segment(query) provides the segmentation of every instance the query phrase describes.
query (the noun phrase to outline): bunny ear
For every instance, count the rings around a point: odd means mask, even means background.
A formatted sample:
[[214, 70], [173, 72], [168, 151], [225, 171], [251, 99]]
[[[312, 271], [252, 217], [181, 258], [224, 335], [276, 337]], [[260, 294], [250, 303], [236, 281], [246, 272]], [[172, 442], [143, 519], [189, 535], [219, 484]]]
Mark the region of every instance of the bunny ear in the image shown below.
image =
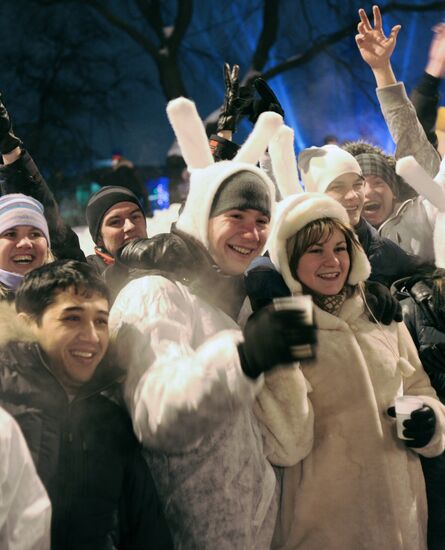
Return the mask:
[[283, 123], [283, 118], [276, 113], [270, 112], [264, 112], [259, 117], [251, 133], [233, 160], [236, 162], [253, 164], [257, 164], [266, 150], [270, 141], [273, 136]]
[[419, 195], [423, 196], [437, 208], [441, 212], [445, 212], [445, 193], [441, 185], [430, 177], [426, 172], [417, 162], [413, 156], [408, 156], [397, 161], [396, 168], [396, 173], [402, 177]]
[[167, 115], [174, 131], [183, 157], [189, 170], [200, 168], [204, 168], [214, 163], [203, 124], [196, 109], [195, 103], [183, 97], [180, 97], [169, 102], [167, 106]]
[[445, 157], [443, 157], [440, 166], [439, 171], [434, 178], [434, 181], [437, 183], [445, 190]]
[[294, 133], [292, 129], [284, 125], [276, 132], [269, 145], [269, 152], [271, 157], [273, 173], [279, 190], [282, 197], [284, 198], [290, 195], [304, 192], [299, 182], [297, 163], [294, 148]]

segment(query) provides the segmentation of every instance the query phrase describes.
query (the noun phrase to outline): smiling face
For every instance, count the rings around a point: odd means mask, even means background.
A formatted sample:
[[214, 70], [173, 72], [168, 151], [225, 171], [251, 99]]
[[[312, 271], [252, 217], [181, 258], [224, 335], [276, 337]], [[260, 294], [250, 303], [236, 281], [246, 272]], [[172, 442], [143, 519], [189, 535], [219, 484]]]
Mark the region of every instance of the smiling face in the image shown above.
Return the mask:
[[296, 273], [298, 280], [308, 288], [316, 293], [324, 295], [334, 295], [339, 293], [343, 288], [348, 277], [350, 266], [350, 256], [348, 251], [346, 238], [344, 233], [336, 227], [334, 227], [331, 235], [326, 231], [320, 240], [316, 243], [311, 245], [307, 249], [301, 256], [298, 262]]
[[365, 198], [363, 212], [363, 217], [372, 225], [376, 227], [380, 226], [392, 213], [394, 209], [395, 197], [391, 188], [381, 177], [372, 175], [365, 176], [365, 187], [364, 185]]
[[326, 194], [330, 196], [340, 203], [347, 211], [350, 223], [352, 227], [355, 227], [359, 222], [364, 203], [364, 181], [363, 177], [355, 173], [347, 173], [338, 177], [331, 182], [326, 190]]
[[7, 271], [23, 275], [34, 269], [43, 265], [48, 255], [48, 244], [46, 239], [41, 230], [31, 226], [19, 225], [4, 231], [0, 236], [0, 268]]
[[270, 219], [259, 210], [240, 210], [232, 209], [209, 219], [208, 227], [209, 252], [223, 272], [230, 275], [240, 275], [245, 271], [253, 259], [261, 253], [267, 239]]
[[132, 202], [119, 202], [107, 211], [101, 223], [100, 237], [98, 242], [99, 246], [103, 246], [113, 257], [118, 249], [131, 239], [147, 237], [146, 220], [141, 210]]
[[108, 317], [109, 305], [107, 300], [102, 296], [96, 293], [87, 294], [83, 292], [77, 293], [73, 287], [58, 293], [54, 302], [46, 308], [40, 320], [30, 320], [32, 329], [36, 336], [40, 346], [46, 356], [51, 369], [65, 388], [76, 389], [92, 378], [99, 363], [103, 358], [107, 348], [109, 339], [108, 330]]

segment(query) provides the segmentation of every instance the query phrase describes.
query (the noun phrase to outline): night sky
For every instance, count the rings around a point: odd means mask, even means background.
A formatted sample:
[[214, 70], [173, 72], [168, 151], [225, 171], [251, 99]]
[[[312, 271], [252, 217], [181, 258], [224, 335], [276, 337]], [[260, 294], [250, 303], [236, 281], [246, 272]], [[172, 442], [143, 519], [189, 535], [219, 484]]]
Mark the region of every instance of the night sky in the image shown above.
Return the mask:
[[[151, 57], [123, 32], [105, 23], [80, 2], [67, 2], [59, 6], [41, 7], [38, 0], [3, 0], [0, 8], [2, 57], [4, 64], [0, 88], [5, 102], [13, 115], [17, 131], [44, 168], [57, 167], [64, 170], [82, 170], [117, 150], [138, 164], [163, 165], [173, 138], [165, 113], [166, 98], [161, 89], [157, 68]], [[335, 134], [342, 140], [364, 137], [391, 151], [392, 145], [377, 106], [372, 75], [359, 56], [352, 34], [321, 52], [304, 65], [284, 73], [268, 81], [284, 106], [287, 124], [295, 129], [297, 150], [312, 145], [320, 145], [325, 134]], [[196, 103], [200, 114], [205, 117], [222, 103], [223, 91], [222, 66], [224, 61], [240, 64], [242, 76], [249, 67], [262, 24], [262, 0], [252, 0], [211, 2], [207, 0], [195, 0], [192, 19], [179, 49], [179, 64], [187, 93]], [[358, 21], [357, 11], [360, 6], [368, 10], [373, 3], [341, 0], [336, 2], [281, 0], [278, 35], [265, 66], [266, 70], [291, 56], [304, 52], [322, 38]], [[426, 61], [432, 25], [444, 18], [445, 5], [439, 10], [413, 13], [392, 11], [383, 18], [386, 31], [397, 22], [403, 24], [392, 61], [396, 75], [411, 89], [420, 75]], [[104, 3], [114, 10], [116, 15], [156, 43], [155, 33], [142, 19], [132, 1], [113, 0]], [[162, 16], [167, 27], [175, 20], [176, 1], [162, 1]], [[405, 0], [404, 5], [425, 6], [432, 2]], [[237, 140], [243, 141], [249, 124], [243, 122]], [[382, 2], [379, 6], [384, 7], [393, 2]]]

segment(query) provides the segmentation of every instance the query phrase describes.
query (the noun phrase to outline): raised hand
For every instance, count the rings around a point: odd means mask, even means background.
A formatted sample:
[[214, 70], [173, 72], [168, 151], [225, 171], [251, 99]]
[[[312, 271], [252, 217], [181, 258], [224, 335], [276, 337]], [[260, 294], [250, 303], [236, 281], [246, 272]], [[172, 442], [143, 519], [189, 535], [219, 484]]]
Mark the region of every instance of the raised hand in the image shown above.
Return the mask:
[[358, 25], [358, 33], [355, 38], [358, 48], [363, 59], [373, 70], [378, 69], [387, 68], [390, 64], [390, 59], [396, 44], [396, 38], [402, 26], [398, 25], [394, 26], [391, 30], [389, 37], [385, 36], [382, 25], [382, 17], [378, 6], [373, 6], [374, 26], [373, 28], [363, 8], [359, 10], [360, 21]]

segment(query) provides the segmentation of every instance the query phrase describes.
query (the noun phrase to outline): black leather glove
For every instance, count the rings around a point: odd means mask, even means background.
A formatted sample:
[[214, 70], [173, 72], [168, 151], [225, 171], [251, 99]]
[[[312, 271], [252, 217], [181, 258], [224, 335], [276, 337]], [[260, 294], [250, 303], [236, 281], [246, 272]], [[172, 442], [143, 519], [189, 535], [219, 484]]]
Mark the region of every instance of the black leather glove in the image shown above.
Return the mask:
[[275, 310], [271, 307], [266, 307], [253, 314], [247, 322], [243, 332], [244, 336], [244, 342], [239, 344], [238, 348], [242, 369], [247, 376], [253, 379], [257, 378], [260, 374], [269, 370], [278, 365], [295, 363], [299, 359], [291, 348], [293, 346], [302, 346], [308, 344], [316, 344], [316, 327], [305, 325], [304, 312], [296, 310]]
[[243, 114], [248, 116], [249, 119], [254, 125], [261, 113], [269, 111], [275, 112], [279, 114], [284, 118], [284, 111], [277, 97], [266, 81], [261, 78], [257, 78], [254, 82], [255, 89], [260, 97], [260, 99], [252, 99], [252, 101], [246, 103], [242, 110]]
[[405, 444], [409, 447], [419, 448], [427, 445], [431, 440], [434, 434], [436, 425], [436, 417], [432, 408], [425, 405], [421, 408], [412, 412], [409, 419], [403, 422], [404, 428], [403, 435], [410, 440], [405, 440]]
[[4, 105], [0, 99], [0, 153], [5, 154], [9, 153], [22, 144], [21, 140], [14, 135], [9, 115]]
[[385, 325], [389, 325], [393, 321], [399, 322], [403, 320], [402, 311], [400, 304], [397, 299], [394, 298], [387, 287], [380, 283], [372, 281], [366, 281], [364, 290], [366, 301], [373, 314], [369, 316], [371, 321], [375, 322], [375, 319]]
[[[436, 417], [432, 408], [426, 405], [423, 406], [423, 407], [412, 412], [409, 419], [403, 422], [404, 429], [402, 434], [409, 439], [403, 441], [407, 447], [420, 448], [426, 446], [431, 440], [434, 434], [436, 425]], [[392, 417], [396, 418], [395, 407], [390, 407], [387, 412]]]
[[422, 364], [424, 368], [427, 373], [439, 372], [445, 374], [445, 343], [440, 343], [432, 345], [422, 350], [419, 354]]
[[276, 270], [269, 257], [265, 256], [256, 258], [253, 260], [245, 274], [245, 286], [251, 305], [253, 313], [272, 303], [274, 298], [290, 296], [291, 294], [285, 282], [280, 273]]
[[224, 102], [217, 123], [217, 132], [228, 130], [235, 133], [239, 118], [243, 116], [243, 112], [247, 104], [252, 103], [253, 91], [249, 86], [240, 88], [239, 83], [239, 66], [235, 64], [231, 70], [229, 65], [225, 62], [224, 67], [224, 73], [225, 89]]

